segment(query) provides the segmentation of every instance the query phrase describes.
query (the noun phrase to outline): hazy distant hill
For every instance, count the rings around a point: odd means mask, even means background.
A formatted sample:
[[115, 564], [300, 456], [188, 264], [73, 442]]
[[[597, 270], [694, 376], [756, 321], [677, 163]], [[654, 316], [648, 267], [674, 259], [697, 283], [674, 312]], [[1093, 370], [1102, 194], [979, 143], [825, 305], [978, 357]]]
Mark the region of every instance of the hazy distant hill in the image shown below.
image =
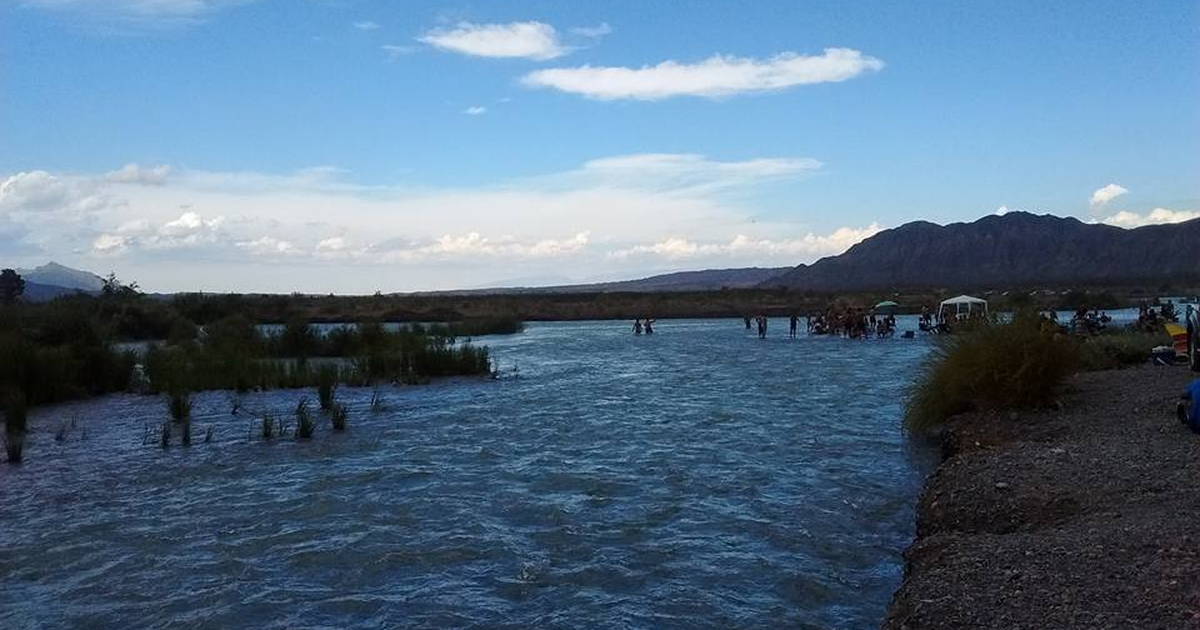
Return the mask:
[[942, 287], [1010, 287], [1044, 285], [1099, 285], [1200, 279], [1200, 219], [1175, 224], [1126, 229], [1105, 225], [1084, 223], [1076, 219], [1016, 212], [1000, 216], [989, 216], [970, 223], [957, 223], [941, 226], [920, 220], [887, 230], [861, 242], [840, 255], [799, 266], [778, 277], [764, 282], [762, 286], [824, 291]]
[[599, 283], [537, 287], [508, 287], [445, 292], [457, 294], [515, 294], [538, 293], [602, 293], [625, 292], [675, 292], [719, 290], [723, 288], [747, 288], [759, 285], [790, 270], [791, 268], [754, 268], [744, 268], [675, 272], [633, 280]]
[[32, 283], [71, 290], [81, 290], [87, 292], [98, 292], [102, 289], [103, 281], [101, 277], [89, 272], [75, 269], [53, 262], [31, 269], [18, 269], [17, 271], [28, 283]]

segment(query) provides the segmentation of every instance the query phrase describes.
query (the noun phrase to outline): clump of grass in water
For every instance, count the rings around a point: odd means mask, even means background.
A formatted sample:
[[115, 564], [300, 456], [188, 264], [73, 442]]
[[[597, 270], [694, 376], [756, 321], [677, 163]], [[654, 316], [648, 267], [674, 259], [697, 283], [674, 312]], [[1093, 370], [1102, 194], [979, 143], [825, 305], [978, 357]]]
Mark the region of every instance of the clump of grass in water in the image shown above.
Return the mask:
[[6, 455], [8, 463], [13, 464], [18, 464], [22, 462], [23, 456], [24, 433], [8, 433], [4, 439]]
[[911, 431], [930, 431], [955, 414], [975, 410], [993, 410], [1045, 406], [1052, 403], [1061, 385], [1079, 364], [1078, 346], [1070, 339], [1044, 327], [1036, 312], [1019, 312], [1009, 323], [994, 323], [941, 339], [938, 348], [933, 352], [912, 389], [905, 413], [905, 423]]
[[192, 425], [190, 417], [186, 417], [181, 423], [181, 446], [191, 446], [192, 440]]
[[380, 392], [377, 388], [373, 390], [369, 407], [373, 413], [377, 413], [383, 411], [385, 408], [383, 400]]
[[160, 446], [164, 449], [169, 448], [171, 436], [171, 422], [165, 421], [161, 423], [160, 434]]
[[345, 430], [347, 426], [348, 414], [348, 410], [345, 405], [338, 403], [334, 403], [330, 412], [331, 424], [334, 431], [340, 432]]
[[295, 434], [297, 439], [310, 439], [314, 432], [315, 426], [309, 408], [309, 402], [308, 398], [301, 398], [296, 407], [295, 414], [297, 425]]
[[276, 435], [276, 422], [272, 414], [266, 413], [262, 418], [260, 435], [265, 440], [270, 440]]
[[5, 430], [8, 435], [13, 435], [24, 434], [27, 430], [28, 409], [27, 400], [24, 394], [18, 391], [10, 394], [5, 401]]
[[177, 390], [169, 393], [168, 398], [168, 406], [171, 417], [177, 422], [181, 422], [191, 418], [192, 403], [188, 392], [181, 390]]
[[318, 371], [317, 380], [318, 398], [321, 410], [326, 411], [332, 410], [335, 403], [335, 395], [339, 378], [338, 368], [333, 366], [324, 366]]

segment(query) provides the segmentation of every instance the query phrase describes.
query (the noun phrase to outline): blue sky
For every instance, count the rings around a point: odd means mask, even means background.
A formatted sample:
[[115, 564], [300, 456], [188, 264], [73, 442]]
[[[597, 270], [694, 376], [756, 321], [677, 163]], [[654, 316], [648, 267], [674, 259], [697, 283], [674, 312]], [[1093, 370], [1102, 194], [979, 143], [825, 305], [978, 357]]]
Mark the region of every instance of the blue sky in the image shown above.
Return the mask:
[[153, 289], [365, 292], [619, 278], [689, 268], [796, 264], [839, 252], [876, 230], [915, 220], [968, 221], [1001, 209], [1023, 209], [1132, 226], [1200, 215], [1200, 3], [1048, 2], [500, 2], [472, 3], [329, 0], [18, 0], [0, 5], [0, 262], [25, 266], [50, 259], [133, 278]]

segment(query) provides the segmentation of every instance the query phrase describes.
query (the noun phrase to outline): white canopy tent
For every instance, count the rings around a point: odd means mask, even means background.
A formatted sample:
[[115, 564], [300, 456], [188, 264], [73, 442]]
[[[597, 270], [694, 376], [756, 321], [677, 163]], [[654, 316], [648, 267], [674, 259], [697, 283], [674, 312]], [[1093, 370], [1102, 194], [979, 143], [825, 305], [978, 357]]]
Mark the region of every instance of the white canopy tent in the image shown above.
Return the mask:
[[947, 317], [949, 308], [953, 308], [953, 317], [957, 319], [963, 316], [969, 316], [981, 314], [985, 316], [988, 314], [988, 302], [983, 299], [965, 295], [962, 295], [942, 301], [940, 304], [938, 314], [939, 320], [943, 320]]

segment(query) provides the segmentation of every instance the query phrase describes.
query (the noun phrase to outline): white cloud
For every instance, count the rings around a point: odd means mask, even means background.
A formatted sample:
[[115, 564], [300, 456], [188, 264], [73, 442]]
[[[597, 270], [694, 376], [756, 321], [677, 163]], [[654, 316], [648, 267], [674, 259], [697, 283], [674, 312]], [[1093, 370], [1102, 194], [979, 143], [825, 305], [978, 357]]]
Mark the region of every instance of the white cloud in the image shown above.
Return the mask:
[[132, 184], [153, 185], [162, 185], [170, 175], [171, 167], [167, 165], [160, 165], [147, 168], [131, 162], [118, 170], [108, 173], [107, 178], [111, 182]]
[[100, 254], [123, 253], [128, 248], [129, 240], [127, 237], [115, 234], [102, 234], [93, 241], [92, 247], [93, 251]]
[[885, 63], [855, 50], [843, 48], [827, 48], [821, 55], [803, 55], [787, 52], [763, 60], [719, 55], [694, 64], [666, 61], [657, 65], [638, 68], [586, 66], [537, 70], [526, 75], [521, 82], [528, 87], [547, 87], [599, 100], [631, 99], [652, 101], [681, 96], [693, 96], [714, 98], [746, 93], [774, 91], [805, 84], [845, 81], [867, 72], [881, 70]]
[[295, 245], [287, 241], [282, 240], [269, 236], [263, 236], [253, 240], [243, 241], [239, 241], [235, 243], [236, 246], [246, 251], [259, 256], [292, 256], [302, 254]]
[[1129, 192], [1127, 188], [1111, 183], [1094, 191], [1090, 199], [1090, 203], [1093, 208], [1104, 206], [1112, 200]]
[[559, 42], [558, 35], [553, 26], [534, 21], [503, 24], [476, 24], [464, 22], [451, 29], [434, 29], [419, 37], [419, 41], [439, 49], [472, 56], [503, 58], [523, 58], [537, 60], [548, 60], [564, 55], [569, 51]]
[[482, 106], [471, 106], [462, 111], [464, 112], [462, 113], [473, 116], [478, 116], [484, 114], [488, 111], [486, 107]]
[[393, 250], [385, 257], [394, 260], [414, 260], [426, 258], [497, 257], [520, 258], [548, 258], [577, 253], [589, 244], [589, 237], [587, 233], [580, 233], [570, 238], [560, 239], [549, 238], [533, 241], [521, 241], [512, 236], [493, 238], [486, 237], [476, 231], [461, 235], [444, 235], [428, 244]]
[[1147, 213], [1141, 214], [1129, 211], [1121, 211], [1099, 220], [1098, 222], [1125, 228], [1134, 228], [1149, 225], [1156, 225], [1176, 223], [1200, 218], [1200, 211], [1176, 210], [1158, 207]]
[[761, 260], [780, 259], [789, 262], [839, 254], [882, 230], [879, 224], [874, 223], [864, 228], [843, 227], [825, 235], [818, 235], [811, 232], [799, 238], [777, 240], [767, 239], [757, 239], [744, 235], [738, 235], [726, 243], [701, 243], [679, 237], [672, 237], [647, 245], [637, 245], [614, 251], [609, 254], [613, 258], [626, 258], [650, 255], [673, 260], [680, 260], [704, 257], [724, 257]]
[[379, 24], [373, 21], [359, 21], [353, 23], [353, 27], [359, 30], [364, 31], [371, 31], [376, 30], [380, 28]]
[[572, 33], [579, 36], [592, 39], [597, 39], [612, 33], [612, 29], [610, 25], [606, 23], [602, 23], [593, 26], [576, 27], [571, 29]]
[[338, 236], [324, 239], [319, 242], [316, 247], [316, 251], [321, 252], [338, 252], [346, 250], [348, 246], [346, 239], [342, 237]]
[[[814, 159], [771, 157], [723, 161], [697, 154], [647, 154], [597, 158], [569, 171], [475, 188], [418, 188], [350, 183], [337, 168], [319, 167], [282, 175], [173, 169], [127, 169], [94, 175], [64, 175], [35, 171], [0, 178], [0, 252], [33, 260], [58, 259], [84, 267], [117, 265], [148, 289], [365, 291], [464, 287], [515, 277], [630, 277], [670, 270], [732, 264], [795, 264], [836, 251], [862, 237], [862, 229], [815, 233], [795, 214], [772, 218], [749, 205], [761, 185], [781, 179], [799, 179], [820, 166]], [[307, 264], [303, 277], [285, 273], [287, 266], [265, 264], [278, 259]]]

